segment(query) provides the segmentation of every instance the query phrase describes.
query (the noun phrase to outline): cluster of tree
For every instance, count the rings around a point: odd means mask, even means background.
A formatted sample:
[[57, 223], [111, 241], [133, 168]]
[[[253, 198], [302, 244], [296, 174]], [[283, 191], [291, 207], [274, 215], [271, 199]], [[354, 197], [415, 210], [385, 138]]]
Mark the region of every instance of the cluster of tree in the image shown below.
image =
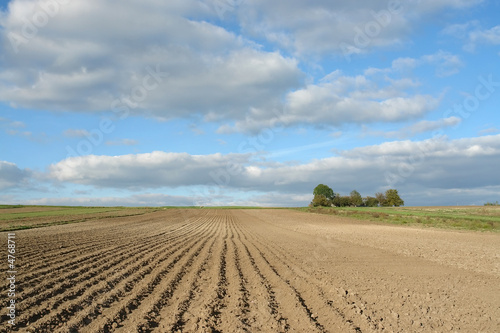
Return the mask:
[[336, 193], [328, 186], [320, 183], [314, 190], [313, 193], [314, 197], [310, 205], [311, 206], [316, 207], [320, 206], [327, 207], [333, 206], [340, 207], [352, 206], [359, 207], [375, 207], [379, 206], [388, 207], [397, 206], [404, 206], [404, 202], [400, 197], [396, 189], [390, 189], [383, 193], [376, 193], [374, 197], [368, 196], [363, 198], [358, 191], [354, 190], [351, 192], [349, 196], [341, 196], [340, 194]]
[[488, 202], [483, 205], [485, 206], [500, 206], [499, 202], [497, 201], [495, 202]]

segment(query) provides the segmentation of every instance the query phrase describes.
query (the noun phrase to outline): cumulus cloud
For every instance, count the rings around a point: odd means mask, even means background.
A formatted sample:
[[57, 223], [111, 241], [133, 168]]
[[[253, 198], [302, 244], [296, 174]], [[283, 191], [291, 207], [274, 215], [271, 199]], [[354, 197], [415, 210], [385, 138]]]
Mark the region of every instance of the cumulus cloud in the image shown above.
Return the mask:
[[482, 137], [451, 140], [441, 137], [420, 141], [397, 141], [337, 152], [337, 156], [315, 160], [303, 164], [267, 163], [254, 162], [248, 154], [191, 155], [183, 153], [172, 153], [156, 152], [149, 154], [114, 156], [90, 156], [70, 158], [52, 165], [49, 170], [50, 177], [64, 183], [74, 183], [103, 188], [125, 188], [133, 190], [187, 186], [193, 189], [193, 201], [210, 202], [218, 196], [226, 196], [229, 189], [234, 191], [306, 195], [319, 183], [328, 183], [336, 192], [349, 193], [353, 188], [366, 195], [395, 186], [404, 193], [409, 193], [415, 188], [432, 188], [445, 190], [460, 189], [474, 189], [491, 186], [500, 186], [500, 178], [496, 169], [500, 162], [500, 134]]
[[436, 66], [436, 77], [445, 77], [457, 74], [464, 65], [462, 61], [459, 56], [440, 50], [438, 53], [430, 55], [426, 55], [421, 58], [421, 62], [432, 64]]
[[467, 8], [480, 4], [482, 0], [469, 1], [465, 0], [450, 0], [426, 1], [414, 0], [406, 1], [366, 0], [353, 2], [341, 1], [282, 1], [248, 0], [239, 9], [240, 20], [244, 29], [250, 34], [264, 37], [269, 41], [289, 50], [298, 56], [305, 55], [322, 55], [334, 53], [341, 54], [364, 53], [373, 49], [403, 43], [415, 25], [425, 20], [432, 15], [438, 15], [445, 10]]
[[474, 31], [469, 34], [470, 42], [474, 44], [478, 43], [482, 43], [494, 45], [500, 45], [500, 24], [489, 29], [483, 30]]
[[391, 187], [396, 187], [406, 193], [411, 191], [416, 186], [431, 188], [456, 189], [478, 188], [488, 186], [500, 186], [500, 179], [495, 169], [500, 161], [500, 135], [483, 137], [454, 140], [439, 138], [417, 142], [407, 141], [397, 141], [340, 152], [338, 156], [312, 161], [306, 164], [279, 167], [255, 170], [254, 174], [258, 175], [263, 184], [270, 184], [283, 190], [295, 191], [300, 188], [309, 189], [322, 182], [330, 184], [340, 192], [347, 193], [354, 188], [363, 193], [368, 194]]
[[0, 189], [3, 190], [22, 186], [28, 180], [30, 176], [30, 171], [21, 169], [15, 164], [10, 162], [4, 161], [0, 161]]
[[488, 186], [500, 186], [500, 178], [496, 175], [495, 167], [500, 159], [500, 135], [474, 138], [468, 138], [453, 140], [447, 140], [443, 138], [438, 138], [417, 142], [408, 141], [388, 142], [377, 146], [358, 148], [345, 153], [349, 158], [364, 158], [384, 160], [385, 169], [383, 174], [387, 184], [391, 186], [401, 186], [409, 188], [416, 186], [431, 188], [452, 189], [478, 188]]
[[492, 45], [500, 45], [500, 25], [494, 26], [490, 28], [483, 28], [480, 22], [476, 20], [460, 24], [452, 24], [443, 29], [442, 34], [449, 35], [462, 40], [464, 44], [463, 49], [470, 52], [475, 51], [476, 47], [481, 44]]
[[[23, 170], [14, 164], [6, 161], [0, 162], [0, 189], [5, 190], [19, 189], [37, 180], [54, 181], [65, 187], [76, 184], [105, 191], [115, 189], [130, 193], [129, 197], [115, 199], [97, 195], [64, 199], [37, 199], [28, 203], [36, 204], [76, 204], [89, 205], [98, 204], [97, 200], [106, 205], [191, 205], [199, 203], [206, 205], [220, 203], [268, 205], [306, 205], [312, 189], [319, 183], [329, 184], [337, 192], [346, 194], [355, 189], [365, 196], [394, 187], [413, 204], [467, 204], [479, 202], [462, 202], [468, 193], [477, 193], [468, 200], [492, 200], [484, 196], [500, 186], [500, 179], [496, 169], [500, 162], [500, 134], [480, 137], [450, 140], [445, 137], [438, 137], [422, 141], [397, 141], [336, 152], [335, 156], [296, 164], [271, 162], [265, 162], [265, 153], [257, 160], [248, 154], [234, 154], [190, 155], [186, 153], [172, 153], [158, 152], [117, 156], [95, 156], [71, 157], [51, 165], [44, 176], [33, 176], [29, 170]], [[166, 192], [170, 188], [187, 188], [190, 194], [175, 196], [150, 194], [156, 188]], [[430, 200], [437, 193], [444, 193], [449, 196]], [[17, 202], [19, 198], [10, 198]]]
[[459, 73], [460, 69], [464, 67], [464, 63], [459, 56], [442, 50], [440, 50], [433, 54], [424, 55], [418, 58], [412, 58], [406, 57], [393, 60], [391, 68], [381, 69], [371, 68], [368, 74], [376, 74], [380, 72], [385, 73], [397, 72], [398, 73], [408, 73], [420, 66], [430, 65], [435, 67], [435, 75], [441, 78], [450, 76]]
[[341, 155], [348, 157], [365, 157], [388, 156], [392, 158], [404, 158], [416, 152], [424, 152], [427, 156], [442, 157], [455, 157], [466, 156], [470, 153], [478, 157], [481, 155], [489, 155], [494, 156], [500, 154], [500, 135], [492, 135], [480, 137], [449, 140], [444, 137], [440, 137], [429, 139], [422, 141], [409, 141], [411, 140], [386, 142], [378, 145], [356, 148], [345, 152]]
[[49, 177], [58, 181], [102, 187], [137, 189], [167, 187], [174, 187], [194, 185], [204, 185], [212, 182], [219, 177], [217, 170], [230, 170], [248, 162], [250, 155], [246, 154], [234, 154], [190, 155], [186, 153], [169, 153], [157, 151], [151, 153], [134, 155], [110, 156], [97, 156], [93, 155], [68, 158], [49, 167]]
[[451, 24], [444, 28], [441, 32], [441, 34], [445, 35], [449, 35], [454, 37], [463, 39], [467, 38], [468, 34], [468, 32], [472, 30], [476, 30], [480, 28], [480, 22], [476, 20], [475, 20], [460, 24]]
[[354, 76], [346, 76], [339, 71], [335, 71], [316, 84], [310, 84], [303, 88], [291, 92], [286, 95], [283, 110], [274, 110], [270, 120], [268, 111], [257, 108], [250, 109], [244, 120], [237, 121], [233, 127], [226, 125], [218, 129], [221, 134], [235, 131], [258, 132], [273, 125], [293, 126], [299, 124], [307, 124], [321, 126], [337, 127], [343, 124], [362, 124], [380, 122], [398, 122], [420, 118], [439, 105], [439, 98], [428, 95], [407, 93], [405, 89], [414, 87], [419, 85], [407, 80], [393, 80], [386, 78], [381, 82], [362, 75]]
[[[340, 77], [341, 83], [324, 82], [303, 86], [304, 75], [298, 66], [301, 53], [327, 54], [341, 52], [340, 43], [352, 41], [358, 29], [368, 29], [372, 22], [383, 26], [378, 34], [370, 38], [368, 49], [400, 42], [411, 29], [412, 25], [426, 15], [450, 8], [462, 8], [475, 5], [479, 1], [409, 1], [392, 8], [391, 2], [379, 0], [359, 3], [314, 1], [274, 1], [248, 0], [234, 7], [234, 14], [239, 20], [243, 32], [252, 38], [261, 36], [292, 51], [292, 56], [266, 50], [262, 46], [211, 22], [217, 22], [216, 2], [210, 1], [129, 1], [125, 3], [116, 1], [76, 0], [60, 6], [54, 15], [49, 15], [47, 24], [38, 27], [32, 35], [26, 36], [26, 24], [43, 11], [40, 4], [33, 0], [9, 2], [8, 11], [2, 13], [0, 21], [0, 41], [3, 50], [0, 62], [0, 100], [26, 108], [66, 112], [95, 112], [114, 111], [118, 116], [139, 115], [164, 120], [201, 115], [205, 121], [232, 123], [221, 126], [219, 132], [243, 131], [255, 132], [263, 126], [263, 119], [273, 118], [272, 109], [282, 109], [288, 115], [278, 120], [290, 126], [304, 120], [312, 124], [335, 125], [352, 122], [395, 121], [420, 116], [436, 105], [436, 99], [430, 96], [405, 94], [402, 90], [418, 83], [407, 80], [393, 81], [393, 90], [377, 87], [376, 82], [365, 82], [374, 88], [375, 94], [368, 96], [369, 87], [353, 81], [367, 79], [355, 77]], [[461, 67], [460, 58], [441, 52], [426, 59], [436, 65], [438, 77], [452, 75]], [[393, 65], [409, 66], [413, 59]], [[311, 117], [305, 115], [307, 109], [312, 109]]]
[[0, 62], [0, 100], [16, 104], [21, 107], [57, 111], [99, 112], [113, 110], [121, 115], [130, 114], [167, 119], [200, 114], [211, 120], [233, 118], [245, 113], [250, 107], [260, 107], [279, 98], [285, 92], [299, 85], [302, 75], [295, 60], [274, 52], [263, 51], [253, 43], [205, 20], [215, 15], [212, 9], [197, 1], [186, 1], [184, 5], [177, 1], [160, 2], [154, 1], [128, 2], [75, 0], [66, 4], [29, 38], [25, 36], [26, 19], [34, 18], [41, 11], [37, 1], [12, 1], [1, 19], [0, 42], [2, 46], [2, 58]]

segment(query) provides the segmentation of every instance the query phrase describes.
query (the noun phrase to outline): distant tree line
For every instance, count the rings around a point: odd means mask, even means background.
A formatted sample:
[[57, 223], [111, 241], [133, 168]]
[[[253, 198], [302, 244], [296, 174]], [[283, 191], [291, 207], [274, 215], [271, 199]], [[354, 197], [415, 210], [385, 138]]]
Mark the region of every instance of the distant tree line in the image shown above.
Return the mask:
[[485, 206], [500, 206], [499, 202], [497, 201], [495, 202], [488, 202], [483, 205]]
[[314, 198], [309, 206], [316, 207], [320, 206], [325, 207], [329, 207], [333, 206], [338, 207], [377, 207], [379, 206], [384, 207], [403, 206], [404, 202], [400, 197], [396, 189], [390, 189], [383, 193], [376, 193], [374, 197], [368, 196], [363, 198], [359, 192], [355, 190], [352, 191], [349, 196], [341, 196], [340, 194], [336, 193], [328, 186], [320, 183], [313, 191]]

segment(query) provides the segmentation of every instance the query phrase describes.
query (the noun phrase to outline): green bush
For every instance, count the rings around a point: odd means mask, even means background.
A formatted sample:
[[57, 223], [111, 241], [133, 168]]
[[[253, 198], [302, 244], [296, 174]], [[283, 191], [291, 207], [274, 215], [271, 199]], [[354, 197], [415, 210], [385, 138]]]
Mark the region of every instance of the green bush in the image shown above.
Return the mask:
[[316, 194], [313, 199], [311, 203], [312, 206], [315, 207], [326, 207], [330, 206], [330, 202], [329, 201], [324, 195], [320, 194]]

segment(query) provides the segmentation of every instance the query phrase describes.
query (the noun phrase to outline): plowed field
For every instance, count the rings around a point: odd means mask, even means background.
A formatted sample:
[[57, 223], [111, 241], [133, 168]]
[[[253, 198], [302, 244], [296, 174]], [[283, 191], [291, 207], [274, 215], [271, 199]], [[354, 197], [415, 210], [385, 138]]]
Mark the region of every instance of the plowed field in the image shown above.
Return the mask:
[[[17, 276], [17, 315], [15, 328], [7, 324], [4, 305], [0, 331], [45, 332], [370, 332], [376, 331], [399, 332], [500, 332], [500, 235], [496, 233], [463, 232], [388, 226], [335, 217], [284, 210], [169, 209], [140, 215], [101, 219], [16, 232]], [[7, 244], [5, 231], [1, 243]]]

